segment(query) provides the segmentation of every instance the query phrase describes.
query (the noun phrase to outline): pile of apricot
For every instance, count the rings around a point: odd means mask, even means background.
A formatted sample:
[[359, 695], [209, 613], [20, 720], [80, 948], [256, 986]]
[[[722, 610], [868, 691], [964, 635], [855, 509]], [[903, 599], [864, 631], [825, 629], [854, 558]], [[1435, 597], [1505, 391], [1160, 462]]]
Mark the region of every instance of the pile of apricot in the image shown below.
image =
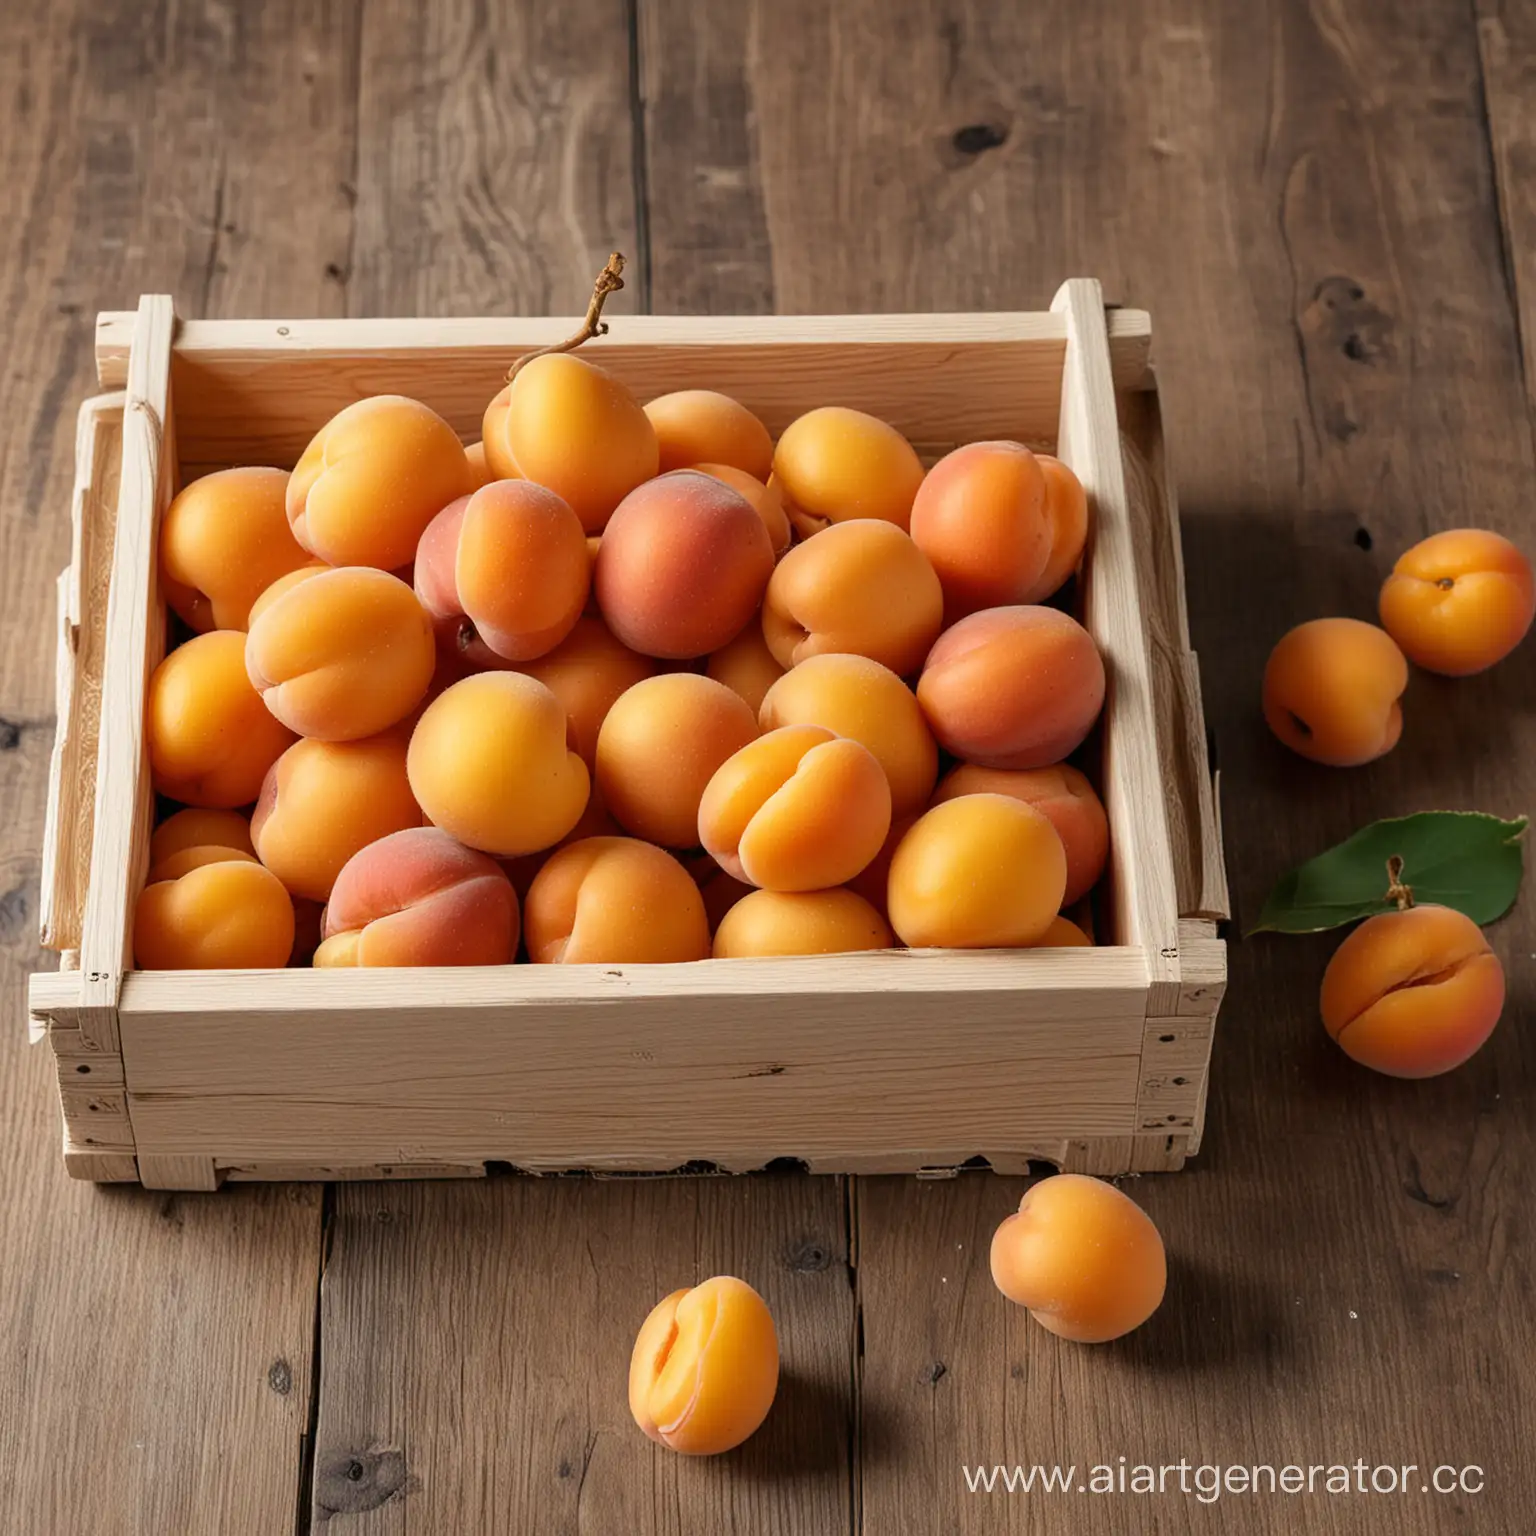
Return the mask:
[[1070, 468], [1013, 441], [965, 444], [929, 467], [889, 423], [841, 406], [808, 410], [775, 440], [751, 410], [722, 394], [690, 389], [644, 403], [587, 358], [556, 352], [527, 360], [485, 410], [481, 441], [469, 445], [427, 405], [398, 395], [361, 399], [324, 424], [292, 470], [242, 466], [205, 475], [175, 497], [159, 535], [159, 584], [184, 636], [151, 676], [146, 726], [154, 790], [181, 807], [159, 828], [134, 933], [141, 967], [365, 966], [660, 962], [915, 947], [1025, 947], [1088, 943], [1078, 918], [1109, 851], [1105, 812], [1085, 773], [1070, 763], [1101, 713], [1106, 673], [1092, 637], [1061, 604], [1087, 538], [1088, 502]]

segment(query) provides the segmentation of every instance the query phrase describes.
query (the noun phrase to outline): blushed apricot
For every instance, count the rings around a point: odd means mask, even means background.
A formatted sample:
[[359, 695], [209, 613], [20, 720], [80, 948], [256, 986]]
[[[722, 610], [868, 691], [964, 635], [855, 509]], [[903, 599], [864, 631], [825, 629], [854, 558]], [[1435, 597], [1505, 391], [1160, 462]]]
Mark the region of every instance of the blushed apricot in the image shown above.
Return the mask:
[[587, 602], [591, 570], [584, 532], [573, 510], [556, 494], [528, 481], [501, 480], [447, 505], [429, 524], [418, 547], [414, 576], [416, 597], [434, 621], [440, 644], [479, 666], [530, 660], [549, 652], [570, 633]]
[[1035, 457], [1046, 479], [1045, 515], [1050, 529], [1051, 553], [1044, 569], [1034, 584], [1018, 600], [1027, 604], [1041, 603], [1056, 593], [1075, 572], [1081, 560], [1088, 532], [1089, 512], [1084, 487], [1071, 468], [1053, 456], [1038, 453]]
[[155, 871], [162, 863], [185, 850], [202, 847], [219, 846], [256, 857], [248, 818], [236, 810], [189, 808], [176, 812], [155, 828], [151, 836], [149, 852], [150, 880], [157, 878]]
[[1302, 623], [1282, 637], [1268, 659], [1262, 685], [1263, 713], [1272, 731], [1290, 749], [1316, 762], [1334, 766], [1358, 766], [1385, 754], [1397, 744], [1402, 728], [1400, 697], [1407, 685], [1407, 662], [1394, 640], [1378, 627], [1349, 618], [1325, 618]]
[[616, 638], [598, 616], [582, 616], [562, 643], [546, 654], [517, 668], [550, 688], [566, 710], [574, 734], [576, 748], [590, 769], [595, 765], [597, 739], [603, 721], [617, 698], [637, 683], [655, 674], [656, 662], [629, 649]]
[[1536, 582], [1529, 559], [1509, 540], [1486, 530], [1460, 529], [1441, 532], [1412, 547], [1399, 558], [1381, 591], [1379, 606], [1381, 623], [1410, 661], [1430, 671], [1453, 676], [1470, 675], [1490, 667], [1513, 651], [1528, 631], [1536, 611]]
[[872, 752], [885, 771], [896, 817], [916, 811], [927, 803], [937, 776], [937, 748], [912, 692], [896, 674], [869, 658], [847, 655], [822, 655], [809, 658], [774, 683], [763, 700], [758, 720], [764, 731], [791, 724], [817, 724], [860, 743]]
[[512, 962], [520, 933], [517, 897], [504, 871], [492, 858], [467, 848], [437, 827], [417, 827], [392, 833], [357, 851], [336, 876], [322, 922], [323, 940], [313, 959], [316, 967], [358, 966], [372, 967], [498, 965]]
[[945, 776], [934, 793], [933, 804], [975, 793], [1000, 793], [1024, 801], [1045, 814], [1061, 838], [1067, 861], [1067, 881], [1062, 905], [1071, 906], [1082, 899], [1100, 878], [1108, 856], [1109, 834], [1106, 812], [1092, 784], [1082, 772], [1066, 763], [1030, 770], [988, 769], [962, 763]]
[[474, 476], [462, 445], [448, 423], [422, 403], [396, 394], [363, 398], [342, 410], [315, 436], [298, 461], [287, 486], [286, 511], [295, 538], [305, 549], [335, 566], [370, 566], [389, 571], [408, 564], [428, 523], [445, 505], [474, 489]]
[[828, 405], [807, 412], [791, 424], [780, 437], [774, 453], [773, 473], [786, 499], [814, 526], [860, 518], [879, 518], [908, 529], [915, 494], [925, 475], [920, 459], [905, 438], [892, 425], [860, 411]]
[[888, 879], [888, 917], [895, 932], [910, 947], [984, 948], [1029, 946], [1038, 942], [1059, 912], [1066, 876], [1066, 861], [1060, 838], [1045, 815], [1022, 801], [995, 794], [972, 794], [939, 804], [918, 819], [894, 852]]
[[672, 392], [649, 401], [643, 409], [656, 432], [661, 473], [706, 462], [726, 465], [744, 471], [759, 481], [765, 481], [772, 468], [773, 442], [765, 426], [752, 412], [731, 397], [715, 391], [694, 389]]
[[492, 472], [486, 459], [484, 443], [480, 440], [465, 446], [465, 456], [470, 466], [473, 488], [478, 489], [490, 483], [497, 478]]
[[303, 735], [332, 742], [372, 736], [403, 719], [423, 698], [435, 671], [436, 653], [431, 622], [409, 586], [388, 572], [360, 566], [311, 573], [269, 604], [264, 601], [245, 642], [245, 661], [250, 680], [276, 719]]
[[619, 823], [635, 835], [670, 848], [691, 848], [697, 844], [699, 807], [708, 782], [727, 758], [758, 736], [757, 724], [745, 703], [725, 685], [686, 671], [651, 677], [628, 689], [611, 707], [598, 734], [595, 774], [606, 804]]
[[161, 525], [159, 543], [161, 591], [172, 609], [196, 632], [246, 629], [252, 602], [277, 578], [309, 561], [310, 556], [294, 539], [284, 510], [288, 473], [276, 468], [244, 467], [216, 471], [192, 481], [172, 500]]
[[738, 750], [712, 776], [699, 805], [698, 840], [725, 871], [760, 888], [788, 892], [823, 890], [854, 878], [878, 853], [891, 824], [891, 799], [883, 770], [869, 749], [818, 726], [789, 726], [767, 733]]
[[169, 653], [152, 674], [148, 687], [146, 729], [153, 786], [157, 792], [186, 805], [205, 808], [232, 808], [252, 803], [271, 764], [294, 741], [294, 734], [268, 711], [247, 675], [245, 663], [246, 635], [238, 631], [215, 631], [195, 637]]
[[775, 558], [780, 555], [790, 546], [792, 533], [779, 488], [776, 483], [766, 483], [745, 471], [726, 464], [706, 462], [687, 466], [723, 482], [740, 493], [753, 507], [764, 522]]
[[647, 1317], [638, 1334], [630, 1365], [628, 1397], [632, 1416], [648, 1437], [683, 1454], [717, 1454], [732, 1449], [747, 1439], [765, 1420], [776, 1394], [779, 1370], [778, 1338], [767, 1305], [754, 1289], [735, 1277], [717, 1276], [690, 1290], [678, 1290], [661, 1301]]
[[422, 825], [422, 815], [409, 786], [406, 769], [407, 743], [402, 733], [389, 732], [374, 737], [340, 743], [306, 739], [293, 744], [276, 762], [267, 775], [251, 820], [251, 833], [260, 861], [276, 874], [291, 894], [324, 902], [344, 864], [362, 848], [393, 832]]
[[1058, 915], [1031, 947], [1042, 948], [1075, 947], [1093, 947], [1092, 941], [1087, 934], [1078, 924], [1063, 916]]
[[1420, 1079], [1450, 1071], [1471, 1057], [1489, 1037], [1502, 1012], [1506, 989], [1502, 966], [1478, 926], [1464, 914], [1446, 907], [1427, 904], [1369, 918], [1347, 936], [1330, 961], [1321, 984], [1321, 1011], [1328, 1033], [1353, 1060], [1386, 1075]]
[[553, 491], [569, 504], [589, 534], [601, 532], [616, 506], [634, 488], [658, 473], [659, 455], [655, 429], [628, 389], [600, 367], [572, 354], [549, 354], [531, 359], [489, 404], [483, 420], [483, 439], [487, 461], [496, 478], [526, 478]]
[[762, 628], [772, 655], [787, 670], [814, 655], [834, 653], [868, 656], [901, 676], [916, 672], [940, 632], [944, 601], [938, 578], [921, 550], [901, 528], [879, 519], [858, 519], [832, 524], [786, 554], [773, 571], [763, 603]]
[[678, 470], [645, 483], [625, 497], [605, 528], [594, 571], [594, 586], [600, 610], [613, 633], [633, 650], [660, 658], [683, 659], [704, 656], [735, 638], [756, 613], [775, 563], [765, 524], [744, 497], [719, 480], [694, 470]]
[[1099, 715], [1105, 695], [1105, 669], [1095, 643], [1081, 624], [1058, 610], [1034, 605], [987, 609], [964, 618], [943, 633], [930, 651], [917, 687], [917, 698], [938, 741], [957, 757], [985, 767], [1015, 769], [1046, 767], [1067, 756], [1083, 741]]
[[423, 713], [411, 737], [406, 763], [410, 787], [427, 818], [471, 848], [506, 857], [536, 852], [555, 845], [575, 826], [587, 803], [590, 778], [584, 761], [568, 744], [569, 726], [565, 711], [552, 691], [536, 680], [517, 672], [496, 671], [474, 675], [447, 688]]
[[848, 888], [864, 898], [884, 919], [887, 915], [889, 870], [897, 847], [918, 818], [917, 813], [908, 813], [893, 818], [890, 829], [878, 854], [859, 874], [847, 883]]
[[1102, 1180], [1075, 1174], [1059, 1174], [1043, 1180], [1027, 1190], [1016, 1213], [1005, 1219], [994, 1234], [989, 1258], [994, 1282], [1007, 1298], [1029, 1309], [1033, 1318], [1050, 1332], [1075, 1342], [1100, 1343], [1122, 1336], [1144, 1323], [1162, 1302], [1166, 1284], [1166, 1257], [1160, 1233], [1145, 1212], [1116, 1187]]
[[135, 909], [133, 942], [135, 966], [146, 970], [279, 968], [287, 965], [294, 941], [294, 913], [288, 894], [274, 874], [242, 854], [195, 865], [183, 873], [145, 885]]
[[533, 963], [598, 964], [676, 963], [704, 959], [709, 953], [709, 931], [703, 903], [696, 885], [681, 864], [664, 850], [631, 837], [593, 837], [565, 846], [550, 856], [531, 885], [525, 906], [528, 953]]
[[768, 690], [784, 671], [769, 649], [760, 625], [749, 623], [737, 637], [709, 657], [706, 670], [708, 676], [723, 683], [742, 698], [756, 715]]
[[729, 907], [716, 931], [712, 955], [717, 959], [847, 953], [891, 948], [895, 940], [886, 922], [870, 903], [850, 889], [839, 888], [791, 893], [764, 889], [754, 890]]

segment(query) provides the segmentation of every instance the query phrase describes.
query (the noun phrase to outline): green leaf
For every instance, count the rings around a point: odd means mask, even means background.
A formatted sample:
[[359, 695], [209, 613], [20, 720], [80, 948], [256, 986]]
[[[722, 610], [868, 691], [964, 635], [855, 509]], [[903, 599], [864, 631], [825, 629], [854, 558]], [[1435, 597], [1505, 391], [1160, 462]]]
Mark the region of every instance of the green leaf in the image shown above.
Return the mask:
[[1402, 881], [1411, 889], [1416, 903], [1450, 906], [1484, 926], [1502, 916], [1513, 905], [1520, 886], [1523, 865], [1521, 837], [1529, 821], [1525, 816], [1508, 821], [1483, 813], [1432, 811], [1371, 823], [1340, 844], [1289, 872], [1274, 886], [1251, 932], [1307, 933], [1323, 931], [1395, 908], [1387, 898], [1389, 858], [1403, 859]]

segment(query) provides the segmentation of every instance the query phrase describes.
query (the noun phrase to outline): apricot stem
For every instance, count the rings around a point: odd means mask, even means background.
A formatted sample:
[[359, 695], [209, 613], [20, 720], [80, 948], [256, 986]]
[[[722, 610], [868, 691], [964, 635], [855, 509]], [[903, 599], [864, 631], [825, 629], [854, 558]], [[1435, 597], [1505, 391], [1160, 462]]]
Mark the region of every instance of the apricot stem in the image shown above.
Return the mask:
[[523, 367], [536, 357], [574, 351], [589, 339], [608, 333], [608, 324], [600, 319], [608, 295], [624, 287], [622, 274], [626, 260], [620, 252], [613, 252], [595, 280], [593, 291], [582, 325], [573, 335], [563, 341], [527, 352], [514, 361], [505, 377], [511, 383]]
[[1404, 862], [1401, 856], [1393, 855], [1387, 861], [1389, 884], [1385, 897], [1386, 900], [1394, 903], [1399, 911], [1406, 911], [1412, 908], [1415, 903], [1412, 888], [1402, 882]]

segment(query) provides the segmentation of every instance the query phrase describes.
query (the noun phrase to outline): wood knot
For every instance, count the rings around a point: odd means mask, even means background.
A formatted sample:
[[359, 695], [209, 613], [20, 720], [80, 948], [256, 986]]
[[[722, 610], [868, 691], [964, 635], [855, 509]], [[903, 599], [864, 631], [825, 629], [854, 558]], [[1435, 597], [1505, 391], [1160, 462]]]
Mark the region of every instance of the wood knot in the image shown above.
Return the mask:
[[325, 1515], [363, 1513], [378, 1508], [396, 1496], [414, 1491], [418, 1484], [408, 1473], [403, 1453], [394, 1449], [381, 1449], [338, 1454], [328, 1458], [315, 1469], [315, 1505]]
[[951, 142], [954, 149], [963, 156], [974, 157], [1003, 145], [1008, 139], [1008, 130], [1006, 126], [986, 123], [965, 126], [957, 130], [952, 137]]
[[267, 1373], [267, 1384], [277, 1395], [286, 1396], [291, 1393], [293, 1385], [293, 1374], [291, 1364], [284, 1358], [279, 1358], [272, 1363]]
[[784, 1260], [786, 1267], [795, 1272], [810, 1273], [825, 1271], [831, 1265], [831, 1252], [826, 1245], [816, 1240], [807, 1238], [791, 1244], [785, 1252]]
[[[1373, 302], [1359, 283], [1349, 277], [1336, 275], [1325, 278], [1315, 288], [1312, 299], [1301, 318], [1303, 329], [1308, 338], [1326, 349], [1335, 349], [1352, 363], [1370, 366], [1382, 361], [1391, 361], [1395, 355], [1393, 318]], [[1353, 436], [1361, 427], [1351, 418], [1347, 436]]]

